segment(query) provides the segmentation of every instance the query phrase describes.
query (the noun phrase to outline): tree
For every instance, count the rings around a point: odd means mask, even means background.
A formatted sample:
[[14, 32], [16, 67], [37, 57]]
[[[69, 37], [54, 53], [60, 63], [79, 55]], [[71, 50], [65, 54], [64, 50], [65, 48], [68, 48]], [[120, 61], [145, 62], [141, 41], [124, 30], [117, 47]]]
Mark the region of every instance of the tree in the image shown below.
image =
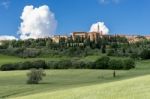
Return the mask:
[[106, 56], [104, 56], [102, 57], [97, 60], [96, 60], [95, 64], [96, 62], [96, 69], [107, 69], [108, 67], [108, 65], [110, 58]]
[[132, 59], [128, 59], [124, 60], [124, 69], [127, 70], [128, 70], [135, 67], [135, 61]]
[[109, 68], [112, 69], [113, 69], [113, 77], [116, 77], [116, 70], [118, 69], [122, 69], [123, 68], [123, 64], [122, 60], [111, 59], [109, 62]]
[[106, 53], [106, 46], [105, 43], [102, 47], [102, 53]]
[[47, 76], [46, 75], [43, 70], [44, 69], [30, 69], [32, 70], [28, 73], [27, 74], [28, 78], [27, 83], [30, 84], [38, 84], [39, 82], [40, 81], [41, 81], [43, 76]]
[[146, 49], [145, 49], [141, 52], [140, 57], [143, 59], [150, 59], [150, 50]]
[[51, 48], [52, 43], [53, 43], [52, 39], [48, 38], [48, 40], [46, 42], [46, 46], [47, 48]]

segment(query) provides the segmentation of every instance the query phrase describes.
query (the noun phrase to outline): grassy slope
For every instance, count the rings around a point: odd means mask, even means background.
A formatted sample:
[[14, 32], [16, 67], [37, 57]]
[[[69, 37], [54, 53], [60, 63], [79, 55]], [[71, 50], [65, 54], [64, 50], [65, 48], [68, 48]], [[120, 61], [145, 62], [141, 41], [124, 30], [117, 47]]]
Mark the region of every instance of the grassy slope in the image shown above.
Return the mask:
[[[112, 71], [108, 70], [47, 70], [46, 72], [47, 76], [46, 77], [41, 83], [42, 84], [34, 85], [27, 85], [26, 82], [26, 72], [28, 71], [14, 71], [4, 72], [0, 72], [0, 98], [16, 96], [28, 95], [36, 93], [45, 92], [49, 92], [57, 90], [61, 90], [69, 88], [79, 87], [84, 86], [91, 85], [99, 83], [109, 82], [115, 80], [121, 79], [121, 77], [118, 77], [115, 79], [112, 78]], [[122, 76], [126, 74], [127, 71], [118, 71], [118, 74], [122, 75]]]
[[[101, 84], [103, 83], [117, 81], [126, 79], [143, 75], [146, 75], [150, 73], [150, 62], [149, 60], [147, 61], [138, 62], [136, 68], [128, 71], [117, 71], [117, 75], [119, 75], [115, 78], [112, 77], [112, 71], [110, 70], [47, 70], [46, 73], [47, 75], [45, 79], [38, 85], [27, 85], [26, 82], [26, 75], [27, 71], [17, 71], [1, 72], [0, 70], [0, 98], [13, 97], [23, 96], [27, 95], [50, 92], [49, 93], [56, 91], [58, 91], [58, 92], [65, 89], [71, 90], [74, 88], [78, 88], [85, 86], [89, 86], [97, 84]], [[23, 59], [11, 56], [0, 55], [0, 64], [11, 62], [18, 62], [22, 61], [31, 60], [33, 59]], [[92, 61], [96, 59], [97, 59], [98, 56], [90, 56], [80, 59], [85, 61], [88, 60]], [[59, 60], [64, 59], [67, 57], [58, 58], [54, 58], [46, 57], [44, 58], [37, 58], [33, 60], [39, 59], [50, 60]]]
[[[41, 83], [42, 84], [34, 85], [28, 85], [25, 83], [27, 78], [26, 79], [26, 75], [27, 71], [14, 71], [4, 72], [0, 72], [0, 98], [13, 97], [17, 97], [26, 96], [34, 94], [38, 94], [40, 95], [43, 93], [53, 93], [58, 91], [58, 95], [61, 91], [68, 89], [69, 90], [73, 90], [74, 88], [78, 88], [84, 90], [84, 86], [89, 86], [97, 84], [99, 84], [98, 86], [96, 87], [100, 86], [100, 84], [102, 84], [109, 82], [113, 82], [131, 78], [136, 77], [143, 75], [148, 75], [150, 72], [149, 68], [150, 64], [150, 62], [148, 61], [142, 61], [144, 62], [139, 62], [136, 69], [134, 69], [127, 71], [117, 71], [117, 77], [115, 78], [112, 77], [112, 71], [110, 70], [47, 70], [46, 73], [47, 75]], [[139, 82], [142, 83], [144, 82]]]
[[63, 59], [67, 59], [69, 57], [49, 57], [35, 58], [27, 58], [23, 59], [25, 58], [20, 58], [15, 56], [11, 56], [5, 55], [0, 54], [0, 65], [7, 63], [13, 63], [26, 61], [39, 60], [53, 61], [54, 60], [55, 61]]
[[[14, 56], [12, 56], [4, 55], [0, 54], [0, 65], [8, 63], [12, 63], [21, 62], [27, 61], [40, 60], [53, 61], [57, 61], [65, 59], [70, 59], [70, 58], [71, 57], [64, 57], [66, 56], [62, 57], [48, 57], [50, 56], [45, 57], [33, 58], [22, 58]], [[94, 61], [100, 56], [88, 56], [86, 57], [80, 58], [81, 61]], [[75, 57], [71, 58], [71, 59], [80, 59], [76, 57]]]
[[74, 88], [61, 91], [49, 92], [32, 95], [27, 96], [23, 97], [19, 97], [15, 99], [47, 99], [48, 96], [48, 99], [149, 99], [150, 97], [150, 93], [149, 95], [150, 89], [150, 83], [149, 85], [150, 79], [150, 75], [147, 76], [139, 77], [131, 79], [114, 82], [102, 84], [100, 84], [89, 86], [77, 88]]

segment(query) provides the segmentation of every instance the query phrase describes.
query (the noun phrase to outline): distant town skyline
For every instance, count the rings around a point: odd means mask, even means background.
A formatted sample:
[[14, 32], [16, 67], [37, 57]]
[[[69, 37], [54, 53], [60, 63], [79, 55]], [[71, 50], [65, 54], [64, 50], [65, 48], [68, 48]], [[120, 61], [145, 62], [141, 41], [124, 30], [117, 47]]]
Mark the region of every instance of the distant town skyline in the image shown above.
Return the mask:
[[[1, 11], [0, 20], [0, 36], [14, 36], [18, 38], [34, 37], [43, 36], [47, 36], [52, 35], [48, 33], [55, 33], [55, 35], [59, 34], [64, 35], [69, 34], [76, 31], [83, 31], [87, 32], [90, 31], [91, 26], [96, 23], [99, 22], [103, 23], [104, 21], [104, 27], [106, 26], [111, 34], [115, 34], [116, 33], [130, 35], [130, 34], [137, 35], [150, 35], [150, 22], [149, 17], [150, 19], [150, 12], [149, 14], [150, 8], [150, 0], [20, 0], [22, 1], [14, 0], [1, 0], [0, 3], [0, 13]], [[42, 34], [43, 30], [45, 34]], [[41, 15], [45, 15], [46, 16], [41, 16]], [[37, 25], [32, 25], [32, 24], [36, 24]], [[30, 14], [28, 13], [31, 12]]]

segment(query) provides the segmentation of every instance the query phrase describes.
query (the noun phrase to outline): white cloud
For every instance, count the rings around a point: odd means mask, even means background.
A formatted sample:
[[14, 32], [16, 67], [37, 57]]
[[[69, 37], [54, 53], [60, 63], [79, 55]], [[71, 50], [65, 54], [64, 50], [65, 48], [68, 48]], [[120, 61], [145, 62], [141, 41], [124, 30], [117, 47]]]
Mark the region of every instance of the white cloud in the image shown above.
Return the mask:
[[35, 8], [31, 5], [27, 6], [25, 6], [21, 16], [20, 18], [22, 19], [22, 23], [20, 25], [19, 29], [20, 39], [25, 39], [32, 38], [34, 39], [47, 37], [52, 36], [56, 29], [57, 23], [56, 19], [55, 21], [55, 16], [53, 12], [52, 13], [47, 5], [44, 5], [37, 8]]
[[108, 34], [109, 34], [109, 30], [104, 23], [105, 22], [99, 22], [92, 24], [92, 25], [90, 29], [90, 32], [102, 32], [103, 35]]
[[9, 8], [10, 2], [8, 1], [4, 1], [1, 3], [1, 7], [2, 6], [7, 9]]
[[0, 36], [0, 41], [7, 40], [17, 40], [17, 38], [13, 36], [3, 35]]

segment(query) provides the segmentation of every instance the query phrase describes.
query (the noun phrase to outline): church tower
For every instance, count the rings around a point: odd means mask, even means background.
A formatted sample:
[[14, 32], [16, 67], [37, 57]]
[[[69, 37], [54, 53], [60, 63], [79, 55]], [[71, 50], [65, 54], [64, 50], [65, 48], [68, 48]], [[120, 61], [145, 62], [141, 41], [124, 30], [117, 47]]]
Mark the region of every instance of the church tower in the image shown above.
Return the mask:
[[97, 29], [98, 27], [98, 31], [97, 31], [99, 34], [100, 30], [99, 23]]
[[99, 35], [102, 35], [102, 31], [100, 29], [99, 23], [97, 26], [98, 31], [97, 32], [101, 34]]

